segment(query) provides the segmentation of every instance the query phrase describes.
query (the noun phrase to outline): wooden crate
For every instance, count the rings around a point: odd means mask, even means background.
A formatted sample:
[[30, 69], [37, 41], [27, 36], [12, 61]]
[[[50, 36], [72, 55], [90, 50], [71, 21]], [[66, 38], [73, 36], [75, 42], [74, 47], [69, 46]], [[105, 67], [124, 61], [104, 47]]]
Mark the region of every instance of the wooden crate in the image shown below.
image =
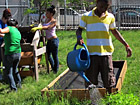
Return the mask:
[[[21, 52], [21, 59], [19, 63], [19, 66], [28, 65], [33, 66], [34, 64], [33, 56], [33, 52]], [[38, 55], [38, 60], [37, 61], [39, 65], [42, 57], [42, 56], [41, 54], [39, 57]]]
[[[26, 75], [32, 74], [34, 73], [36, 81], [38, 81], [39, 77], [38, 72], [38, 64], [39, 64], [41, 60], [42, 54], [45, 54], [45, 57], [47, 66], [47, 70], [49, 73], [49, 67], [46, 51], [45, 41], [44, 40], [43, 45], [44, 46], [40, 47], [40, 39], [41, 35], [43, 39], [45, 37], [40, 34], [42, 33], [38, 30], [34, 32], [31, 32], [32, 27], [19, 27], [18, 30], [20, 31], [21, 35], [21, 39], [20, 43], [22, 52], [21, 53], [21, 60], [19, 64], [19, 69], [26, 65], [27, 67], [27, 65], [30, 66], [34, 66], [34, 71], [26, 71], [25, 70], [24, 75], [28, 74]], [[4, 60], [4, 42], [1, 47], [2, 56], [2, 60]], [[22, 72], [24, 71], [22, 70], [23, 71], [18, 71], [23, 74]]]
[[[34, 69], [30, 67], [34, 66], [33, 52], [21, 52], [21, 59], [18, 66], [20, 75], [22, 77], [30, 76], [34, 77], [35, 76]], [[40, 56], [38, 56], [37, 64], [38, 63], [39, 65], [42, 57], [42, 56], [41, 54]], [[28, 68], [29, 70], [28, 71], [26, 70], [25, 72], [24, 67], [25, 66], [30, 66]]]
[[[75, 97], [79, 99], [80, 100], [86, 99], [90, 99], [90, 97], [89, 90], [85, 88], [84, 87], [84, 86], [81, 86], [77, 88], [71, 88], [71, 87], [69, 84], [68, 86], [64, 86], [64, 85], [65, 81], [67, 82], [67, 80], [65, 76], [69, 77], [67, 78], [74, 77], [74, 75], [77, 79], [76, 74], [78, 73], [72, 72], [68, 69], [66, 70], [50, 83], [48, 86], [41, 90], [42, 97], [43, 96], [48, 95], [46, 96], [50, 97], [50, 92], [54, 92], [56, 95], [61, 96], [62, 92], [65, 98], [68, 94], [73, 97]], [[116, 68], [118, 68], [118, 72], [116, 72], [116, 79], [117, 77], [116, 82], [117, 80], [116, 86], [112, 89], [112, 93], [119, 91], [120, 91], [122, 86], [125, 75], [127, 68], [127, 61], [113, 61], [114, 70]], [[102, 96], [104, 97], [106, 94], [106, 89], [104, 88], [97, 88]], [[81, 77], [82, 82], [80, 82], [84, 85], [84, 79]], [[67, 76], [69, 72], [71, 72], [70, 76]], [[70, 81], [68, 81], [72, 84], [74, 82]], [[60, 87], [57, 85], [58, 83], [60, 86]], [[75, 80], [73, 79], [75, 82], [76, 80], [75, 78]], [[63, 89], [63, 85], [64, 87]]]
[[[41, 60], [42, 54], [45, 54], [46, 56], [46, 47], [44, 43], [43, 47], [40, 47], [40, 41], [41, 33], [38, 29], [36, 32], [31, 32], [32, 27], [19, 27], [18, 30], [20, 31], [22, 39], [21, 40], [21, 50], [22, 48], [21, 59], [19, 65], [19, 71], [22, 77], [23, 75], [27, 76], [25, 75], [29, 76], [27, 75], [35, 76], [35, 78], [38, 82], [39, 75], [38, 74], [38, 63], [39, 65]], [[33, 67], [33, 69], [30, 68], [32, 67], [29, 67], [29, 71], [25, 71], [22, 69], [20, 68], [25, 68], [21, 66], [34, 66]], [[48, 64], [47, 59], [46, 60], [46, 64]]]

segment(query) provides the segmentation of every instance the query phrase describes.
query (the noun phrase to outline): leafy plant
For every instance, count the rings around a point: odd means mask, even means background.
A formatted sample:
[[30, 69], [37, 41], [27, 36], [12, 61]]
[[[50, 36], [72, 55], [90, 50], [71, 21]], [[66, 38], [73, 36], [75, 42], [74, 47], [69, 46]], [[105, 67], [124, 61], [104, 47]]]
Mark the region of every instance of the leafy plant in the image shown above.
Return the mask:
[[[80, 101], [79, 100], [74, 98], [74, 99], [71, 98], [70, 100], [65, 98], [61, 98], [61, 100], [60, 100], [54, 95], [51, 96], [51, 104], [48, 102], [48, 98], [47, 96], [43, 98], [42, 98], [41, 94], [41, 90], [47, 86], [50, 83], [59, 75], [66, 70], [67, 66], [66, 59], [68, 52], [72, 51], [75, 44], [77, 40], [76, 39], [76, 34], [75, 36], [76, 31], [57, 31], [57, 35], [59, 39], [59, 51], [58, 55], [60, 63], [60, 67], [58, 73], [59, 74], [53, 74], [53, 72], [49, 72], [51, 73], [49, 74], [46, 73], [47, 68], [40, 69], [39, 76], [39, 81], [37, 82], [31, 77], [27, 77], [23, 79], [22, 80], [22, 89], [18, 89], [17, 93], [10, 92], [12, 93], [6, 94], [9, 89], [9, 85], [3, 84], [5, 83], [0, 83], [0, 105], [89, 105], [90, 104], [90, 100], [86, 100]], [[127, 59], [126, 54], [125, 48], [118, 40], [117, 41], [113, 35], [112, 38], [113, 42], [115, 49], [115, 50], [113, 54], [113, 60], [127, 60], [127, 70], [121, 91], [123, 93], [121, 93], [114, 95], [108, 96], [102, 100], [102, 101], [101, 105], [106, 105], [110, 103], [110, 105], [140, 105], [140, 88], [139, 90], [140, 85], [140, 81], [139, 77], [140, 73], [140, 52], [139, 47], [140, 49], [140, 43], [139, 45], [140, 40], [139, 35], [140, 35], [140, 31], [136, 31], [129, 30], [125, 31], [120, 31], [122, 35], [129, 44], [133, 51], [132, 53], [132, 57]], [[86, 42], [86, 33], [87, 32], [83, 31], [82, 36], [84, 39], [85, 44]], [[43, 58], [41, 61], [42, 64], [45, 64], [44, 56], [43, 54]]]
[[137, 95], [136, 97], [135, 95], [131, 93], [125, 94], [121, 92], [122, 93], [120, 93], [113, 95], [108, 96], [102, 100], [102, 105], [108, 105], [106, 104], [113, 105], [138, 105], [140, 101]]

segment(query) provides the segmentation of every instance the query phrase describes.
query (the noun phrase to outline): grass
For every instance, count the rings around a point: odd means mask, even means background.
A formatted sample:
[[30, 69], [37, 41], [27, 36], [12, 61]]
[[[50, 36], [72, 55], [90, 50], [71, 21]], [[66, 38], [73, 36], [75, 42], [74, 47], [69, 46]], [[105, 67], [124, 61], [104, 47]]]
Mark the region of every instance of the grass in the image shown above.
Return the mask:
[[[51, 73], [47, 75], [46, 70], [41, 70], [39, 74], [39, 81], [37, 82], [31, 77], [27, 77], [22, 80], [22, 89], [19, 89], [17, 93], [12, 92], [12, 93], [7, 94], [8, 89], [9, 91], [9, 86], [6, 84], [0, 83], [0, 105], [89, 105], [87, 104], [91, 102], [89, 100], [81, 101], [83, 102], [76, 100], [78, 99], [67, 99], [61, 98], [61, 100], [59, 100], [56, 96], [52, 95], [50, 99], [48, 97], [42, 98], [41, 94], [41, 90], [45, 87], [60, 74], [67, 68], [66, 61], [66, 59], [68, 52], [72, 51], [76, 41], [75, 31], [57, 31], [57, 34], [59, 38], [60, 43], [59, 44], [59, 54], [60, 68], [58, 74], [53, 74], [53, 72], [49, 72]], [[139, 90], [140, 84], [140, 78], [139, 80], [140, 72], [140, 52], [139, 47], [140, 49], [140, 43], [139, 45], [140, 40], [139, 35], [140, 35], [140, 31], [133, 31], [129, 30], [131, 31], [120, 31], [122, 35], [129, 44], [133, 50], [132, 57], [128, 58], [126, 57], [126, 53], [125, 48], [118, 40], [117, 41], [113, 35], [112, 38], [113, 42], [115, 49], [115, 50], [113, 54], [113, 60], [127, 60], [127, 64], [128, 68], [125, 77], [122, 88], [121, 93], [120, 93], [116, 95], [111, 95], [111, 96], [104, 99], [103, 98], [102, 104], [105, 104], [105, 102], [109, 102], [112, 105], [116, 105], [113, 103], [123, 103], [125, 99], [128, 103], [127, 105], [134, 105], [136, 102], [136, 105], [140, 104], [137, 100], [140, 100], [140, 88]], [[83, 31], [83, 37], [85, 42], [86, 42], [85, 37], [85, 31]], [[41, 63], [45, 65], [45, 61], [43, 58], [41, 62]], [[119, 104], [122, 105], [126, 105], [124, 104]], [[43, 57], [44, 59], [44, 54]]]

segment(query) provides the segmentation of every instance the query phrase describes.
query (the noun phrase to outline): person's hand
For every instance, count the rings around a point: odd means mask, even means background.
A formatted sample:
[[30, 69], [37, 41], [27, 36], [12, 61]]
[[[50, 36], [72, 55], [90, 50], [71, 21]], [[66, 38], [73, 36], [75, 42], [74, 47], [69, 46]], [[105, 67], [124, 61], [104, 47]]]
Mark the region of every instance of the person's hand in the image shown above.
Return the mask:
[[31, 24], [30, 27], [32, 27], [36, 24]]
[[127, 57], [131, 57], [132, 53], [132, 49], [128, 46], [126, 46], [127, 56]]
[[40, 27], [35, 27], [31, 29], [31, 32], [35, 32], [37, 30], [42, 30], [42, 26], [38, 26]]
[[81, 36], [82, 35], [77, 35], [77, 44], [81, 45], [85, 43], [84, 42]]

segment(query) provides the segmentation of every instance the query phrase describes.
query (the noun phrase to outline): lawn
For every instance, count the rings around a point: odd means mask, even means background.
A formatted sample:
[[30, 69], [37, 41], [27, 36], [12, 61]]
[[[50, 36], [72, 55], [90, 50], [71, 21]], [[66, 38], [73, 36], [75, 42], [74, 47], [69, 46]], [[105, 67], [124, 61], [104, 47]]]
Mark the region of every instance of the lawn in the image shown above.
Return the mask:
[[[68, 52], [72, 51], [76, 41], [75, 31], [57, 31], [57, 34], [59, 38], [60, 43], [59, 44], [59, 54], [60, 68], [58, 73], [57, 74], [53, 74], [53, 72], [49, 72], [51, 73], [49, 74], [46, 73], [46, 69], [41, 69], [40, 73], [39, 74], [39, 81], [37, 82], [31, 77], [27, 77], [23, 79], [22, 80], [22, 89], [19, 89], [17, 93], [13, 92], [6, 94], [9, 89], [9, 88], [7, 84], [0, 83], [0, 105], [88, 105], [89, 101], [87, 100], [81, 102], [76, 99], [70, 99], [70, 100], [62, 98], [59, 101], [56, 96], [52, 96], [49, 100], [49, 102], [47, 97], [42, 98], [41, 93], [41, 89], [42, 89], [48, 85], [48, 84], [65, 70], [67, 69], [66, 60], [66, 59]], [[140, 88], [139, 90], [140, 84], [140, 77], [139, 79], [140, 73], [140, 43], [139, 45], [140, 39], [140, 31], [120, 31], [122, 35], [129, 44], [133, 51], [132, 52], [132, 57], [127, 59], [126, 54], [125, 48], [118, 40], [117, 41], [113, 35], [112, 38], [113, 42], [115, 49], [115, 50], [113, 54], [113, 60], [127, 60], [127, 64], [128, 68], [125, 77], [122, 88], [121, 93], [120, 93], [116, 95], [112, 95], [108, 97], [103, 100], [101, 105], [106, 103], [107, 102], [108, 102], [112, 105], [126, 105], [122, 103], [128, 103], [127, 105], [138, 105], [138, 101], [140, 100]], [[44, 55], [43, 56], [43, 60], [42, 58], [41, 64], [45, 64]], [[86, 43], [85, 36], [85, 31], [83, 31], [84, 40]]]

